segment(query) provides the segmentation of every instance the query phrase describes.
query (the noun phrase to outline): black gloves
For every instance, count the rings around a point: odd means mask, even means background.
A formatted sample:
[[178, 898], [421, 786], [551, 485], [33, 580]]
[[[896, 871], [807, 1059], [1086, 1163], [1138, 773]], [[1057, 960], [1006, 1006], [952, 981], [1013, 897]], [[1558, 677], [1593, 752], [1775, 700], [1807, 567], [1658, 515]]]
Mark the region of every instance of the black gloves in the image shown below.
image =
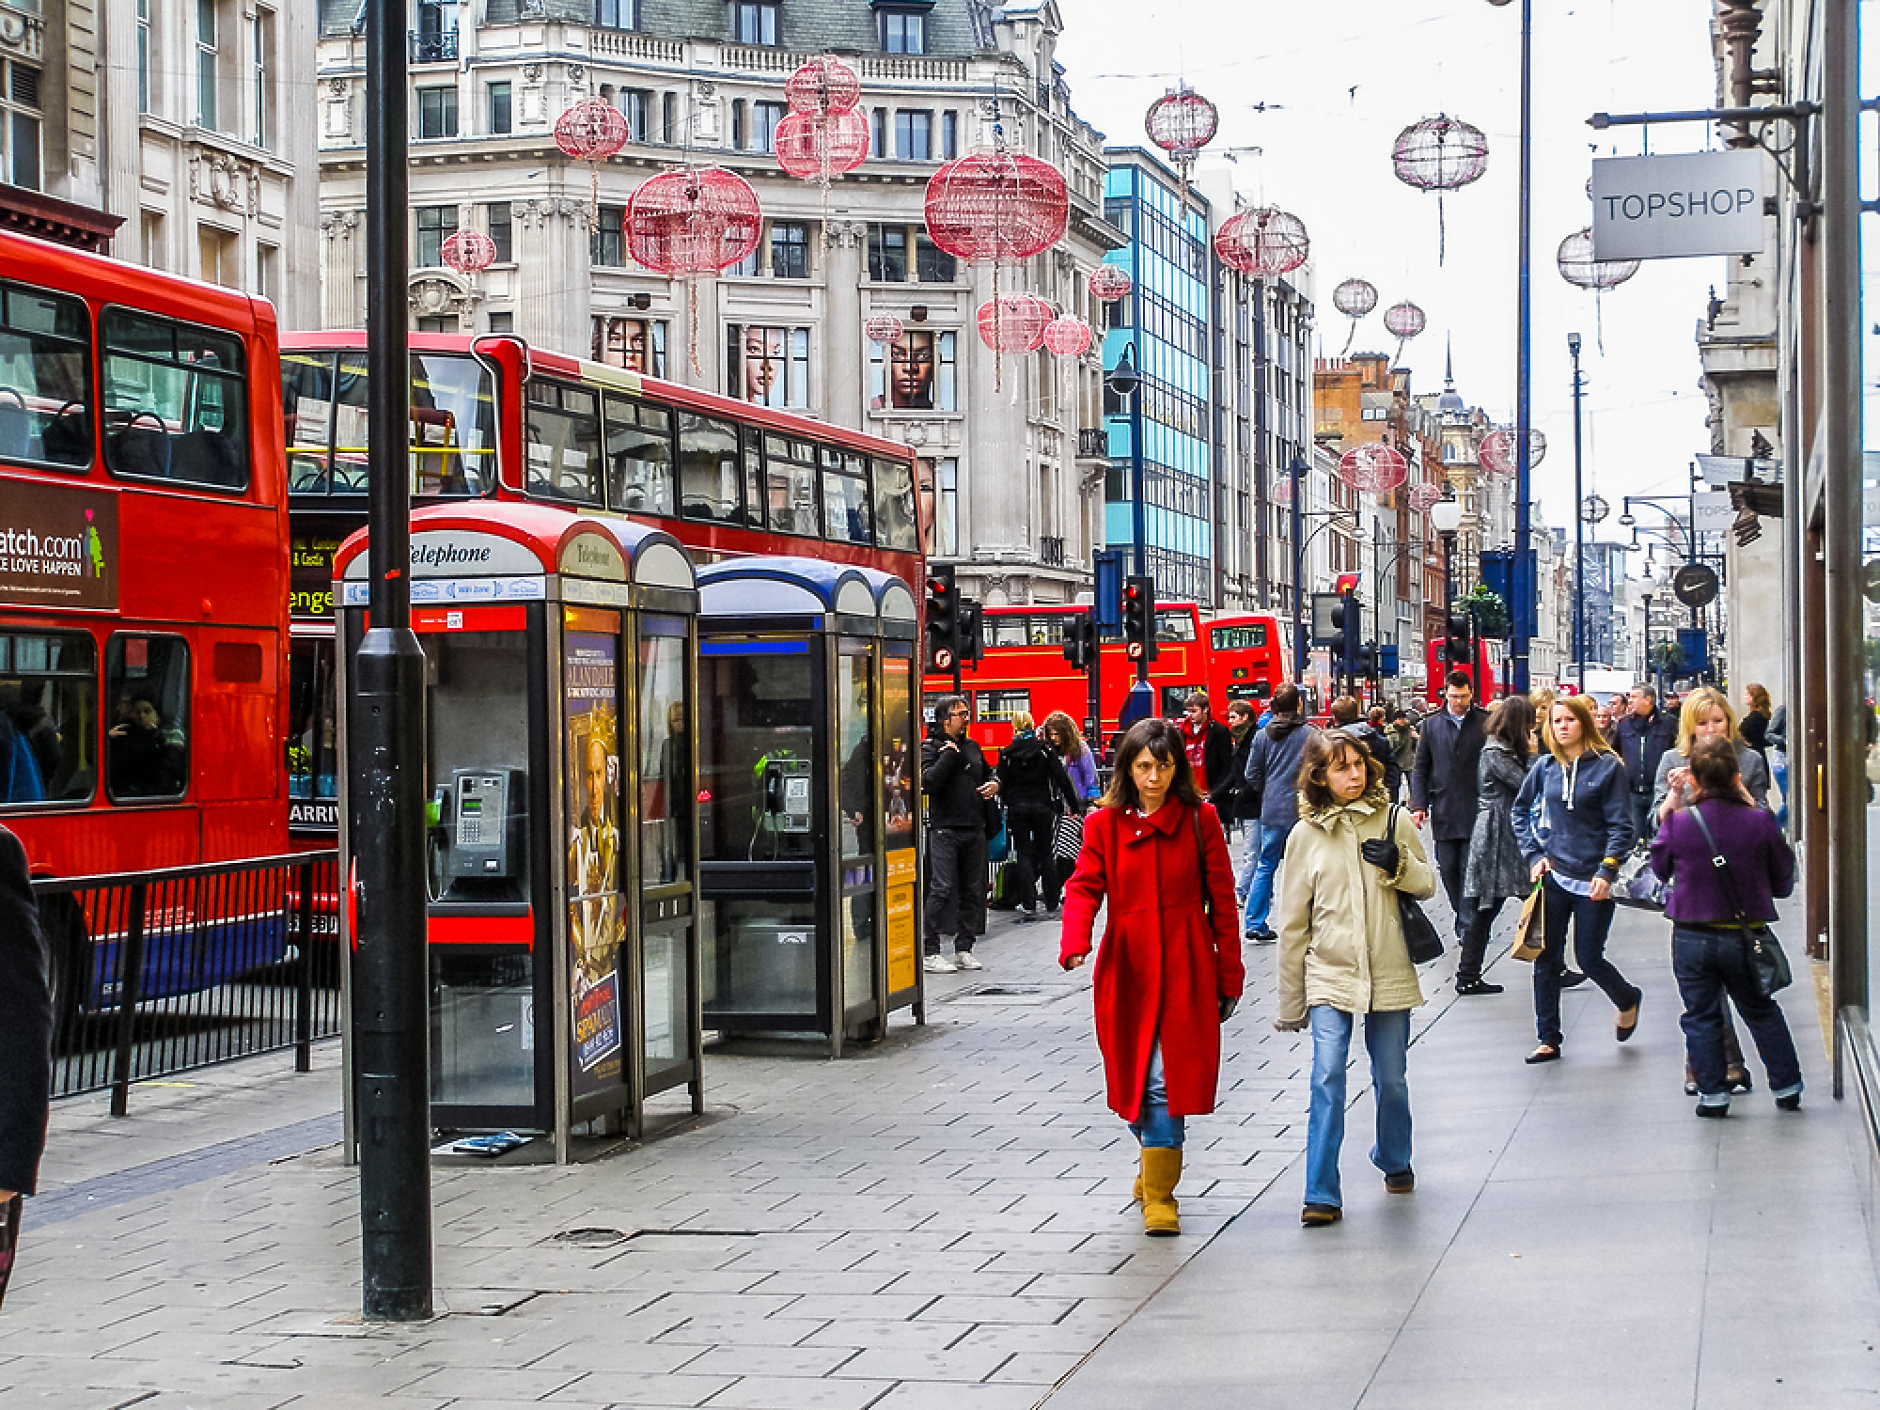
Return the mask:
[[1239, 1001], [1238, 997], [1219, 996], [1218, 1000], [1220, 1021], [1224, 1022], [1231, 1016], [1236, 1009]]
[[1361, 855], [1364, 860], [1378, 867], [1388, 875], [1395, 876], [1401, 861], [1400, 850], [1394, 840], [1382, 839], [1365, 840], [1361, 845]]

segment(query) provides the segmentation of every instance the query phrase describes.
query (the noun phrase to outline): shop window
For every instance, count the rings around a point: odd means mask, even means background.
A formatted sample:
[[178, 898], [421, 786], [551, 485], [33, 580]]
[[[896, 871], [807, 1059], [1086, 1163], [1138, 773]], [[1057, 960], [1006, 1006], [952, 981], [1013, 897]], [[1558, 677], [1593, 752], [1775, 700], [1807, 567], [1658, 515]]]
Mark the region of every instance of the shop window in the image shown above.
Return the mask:
[[81, 634], [0, 632], [0, 808], [46, 802], [82, 802], [94, 797], [97, 787], [98, 691], [95, 649], [91, 638]]
[[186, 792], [189, 778], [190, 668], [188, 645], [182, 638], [119, 633], [108, 641], [106, 653], [106, 694], [112, 703], [105, 743], [108, 794], [115, 801], [179, 798]]

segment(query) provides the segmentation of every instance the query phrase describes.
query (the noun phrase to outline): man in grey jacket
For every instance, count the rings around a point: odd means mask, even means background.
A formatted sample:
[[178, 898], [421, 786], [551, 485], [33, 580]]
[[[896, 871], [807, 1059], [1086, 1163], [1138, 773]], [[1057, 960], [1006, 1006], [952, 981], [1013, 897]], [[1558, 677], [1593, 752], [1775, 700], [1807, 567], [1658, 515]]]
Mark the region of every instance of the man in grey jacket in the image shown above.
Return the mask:
[[1257, 944], [1272, 944], [1277, 935], [1267, 925], [1273, 890], [1273, 878], [1298, 815], [1297, 770], [1307, 741], [1316, 731], [1301, 716], [1298, 687], [1284, 683], [1273, 692], [1271, 721], [1255, 736], [1246, 767], [1247, 793], [1260, 799], [1259, 818], [1261, 829], [1259, 857], [1248, 893], [1244, 922], [1245, 937]]
[[1455, 919], [1456, 934], [1460, 939], [1466, 932], [1461, 902], [1468, 847], [1477, 811], [1479, 761], [1485, 738], [1485, 712], [1474, 704], [1473, 684], [1468, 674], [1458, 670], [1449, 673], [1444, 690], [1446, 709], [1426, 717], [1419, 742], [1411, 788], [1413, 818], [1419, 827], [1429, 820], [1438, 871]]

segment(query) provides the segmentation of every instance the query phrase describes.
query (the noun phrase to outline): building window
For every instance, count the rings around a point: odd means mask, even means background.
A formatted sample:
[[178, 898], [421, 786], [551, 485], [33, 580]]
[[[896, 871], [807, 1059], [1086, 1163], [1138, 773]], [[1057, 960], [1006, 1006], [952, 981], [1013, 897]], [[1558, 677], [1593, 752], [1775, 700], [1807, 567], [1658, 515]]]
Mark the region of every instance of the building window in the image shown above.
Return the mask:
[[747, 45], [778, 46], [780, 42], [780, 0], [731, 0], [731, 31], [733, 42]]
[[443, 316], [421, 316], [416, 319], [416, 331], [423, 333], [452, 334], [459, 331], [459, 321], [456, 317], [445, 315]]
[[419, 125], [418, 138], [423, 139], [449, 138], [457, 136], [457, 89], [453, 86], [419, 88], [417, 92]]
[[895, 155], [898, 160], [929, 161], [932, 155], [932, 113], [924, 110], [900, 110], [895, 115]]
[[732, 324], [727, 327], [727, 393], [735, 398], [770, 407], [806, 408], [808, 404], [809, 330], [800, 328]]
[[144, 211], [140, 213], [140, 241], [141, 263], [149, 268], [160, 270], [167, 268], [167, 255], [164, 231], [164, 215], [158, 212]]
[[433, 206], [415, 208], [416, 257], [415, 264], [422, 269], [441, 265], [441, 246], [446, 236], [457, 228], [457, 209], [453, 206]]
[[277, 303], [280, 297], [279, 276], [279, 247], [259, 242], [256, 248], [256, 280], [255, 291], [261, 297]]
[[776, 222], [770, 226], [770, 259], [772, 276], [781, 279], [806, 279], [810, 278], [808, 228], [807, 224], [791, 222]]
[[743, 99], [735, 99], [730, 103], [731, 119], [731, 145], [734, 150], [744, 150], [747, 142], [747, 105]]
[[514, 332], [514, 317], [513, 312], [507, 311], [489, 313], [489, 332], [493, 334], [508, 334]]
[[152, 32], [150, 10], [151, 0], [137, 0], [136, 13], [136, 55], [139, 114], [148, 114], [151, 110]]
[[512, 131], [512, 86], [510, 82], [490, 82], [487, 87], [488, 103], [488, 130], [493, 135], [506, 135]]
[[871, 139], [870, 144], [870, 156], [876, 158], [885, 157], [887, 148], [887, 109], [877, 107], [872, 110], [870, 116]]
[[591, 241], [591, 263], [597, 267], [620, 267], [624, 266], [623, 229], [625, 208], [603, 205], [599, 207], [598, 224]]
[[951, 160], [959, 156], [959, 120], [958, 113], [949, 109], [941, 114], [941, 148], [940, 155], [943, 160]]
[[956, 332], [909, 327], [888, 346], [872, 343], [870, 353], [871, 410], [928, 410], [951, 411], [957, 410]]
[[959, 540], [958, 461], [953, 458], [943, 458], [932, 462], [920, 461], [923, 480], [930, 476], [934, 522], [929, 528], [929, 551], [938, 557], [949, 558], [957, 556]]
[[669, 144], [677, 142], [681, 133], [679, 113], [678, 93], [669, 91], [662, 94], [662, 140]]
[[592, 318], [591, 355], [594, 361], [636, 372], [659, 376], [666, 376], [667, 324], [662, 320], [597, 315]]
[[649, 90], [629, 89], [623, 88], [616, 94], [616, 105], [627, 119], [629, 140], [635, 142], [645, 142], [653, 139], [654, 94]]
[[630, 30], [638, 28], [638, 0], [594, 0], [594, 25], [599, 28]]
[[915, 11], [883, 10], [880, 15], [881, 43], [884, 54], [926, 54], [926, 13]]
[[957, 262], [954, 256], [943, 251], [933, 243], [923, 227], [916, 231], [917, 277], [921, 283], [953, 283], [957, 276]]
[[269, 74], [273, 62], [275, 16], [267, 10], [256, 10], [253, 32], [253, 68], [254, 146], [265, 149], [269, 146], [272, 134]]
[[760, 267], [760, 251], [754, 248], [750, 253], [726, 268], [725, 273], [730, 276], [741, 277], [754, 277], [758, 275]]
[[216, 129], [218, 117], [218, 18], [216, 0], [197, 0], [197, 122], [203, 128]]
[[233, 232], [220, 230], [207, 224], [198, 227], [199, 254], [198, 276], [202, 281], [230, 288], [240, 288], [243, 282], [239, 256], [239, 236]]
[[868, 253], [869, 279], [881, 282], [905, 282], [907, 278], [907, 231], [905, 227], [874, 224], [868, 228]]
[[783, 103], [767, 101], [757, 101], [752, 104], [752, 126], [755, 150], [770, 153], [775, 151], [775, 135], [777, 127], [783, 119], [786, 109]]
[[494, 263], [508, 263], [513, 261], [512, 230], [512, 213], [511, 202], [491, 203], [488, 209], [488, 234], [495, 248]]
[[0, 175], [8, 183], [29, 190], [41, 190], [41, 117], [38, 69], [15, 61], [0, 63], [0, 75], [4, 75], [5, 87], [0, 92], [0, 117], [4, 117], [4, 125], [0, 127]]

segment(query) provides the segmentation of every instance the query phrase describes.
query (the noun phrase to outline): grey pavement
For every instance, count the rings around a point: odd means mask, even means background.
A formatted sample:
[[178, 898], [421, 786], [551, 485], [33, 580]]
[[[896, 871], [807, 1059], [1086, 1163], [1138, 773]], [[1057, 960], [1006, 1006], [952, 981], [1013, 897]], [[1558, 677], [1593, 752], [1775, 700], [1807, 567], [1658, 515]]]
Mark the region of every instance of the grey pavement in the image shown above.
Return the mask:
[[356, 1179], [337, 1150], [337, 1047], [324, 1046], [311, 1076], [268, 1058], [135, 1089], [130, 1120], [112, 1122], [100, 1097], [57, 1106], [43, 1196], [29, 1204], [20, 1265], [0, 1327], [0, 1406], [307, 1407], [697, 1406], [730, 1407], [1066, 1407], [1185, 1398], [1193, 1405], [1687, 1405], [1880, 1403], [1880, 1299], [1861, 1224], [1854, 1164], [1864, 1139], [1852, 1115], [1828, 1100], [1817, 1018], [1800, 985], [1787, 1002], [1812, 1087], [1800, 1116], [1778, 1115], [1760, 1091], [1723, 1123], [1697, 1122], [1681, 1092], [1681, 1048], [1660, 920], [1623, 918], [1615, 948], [1648, 995], [1640, 1037], [1619, 1049], [1600, 995], [1569, 993], [1567, 1060], [1548, 1069], [1522, 1066], [1532, 1024], [1525, 992], [1458, 1001], [1445, 978], [1418, 1017], [1411, 1067], [1420, 1190], [1387, 1200], [1364, 1160], [1369, 1109], [1360, 1081], [1347, 1139], [1347, 1222], [1308, 1234], [1297, 1225], [1308, 1041], [1273, 1032], [1272, 948], [1249, 948], [1249, 998], [1229, 1027], [1219, 1114], [1191, 1122], [1181, 1239], [1145, 1240], [1129, 1196], [1135, 1146], [1104, 1105], [1085, 972], [1056, 971], [1056, 925], [998, 918], [980, 947], [986, 972], [931, 978], [929, 1026], [898, 1019], [887, 1042], [831, 1063], [800, 1044], [731, 1044], [707, 1058], [707, 1116], [665, 1112], [658, 1136], [575, 1165], [439, 1162], [433, 1172], [439, 1317], [408, 1327], [361, 1323]]

